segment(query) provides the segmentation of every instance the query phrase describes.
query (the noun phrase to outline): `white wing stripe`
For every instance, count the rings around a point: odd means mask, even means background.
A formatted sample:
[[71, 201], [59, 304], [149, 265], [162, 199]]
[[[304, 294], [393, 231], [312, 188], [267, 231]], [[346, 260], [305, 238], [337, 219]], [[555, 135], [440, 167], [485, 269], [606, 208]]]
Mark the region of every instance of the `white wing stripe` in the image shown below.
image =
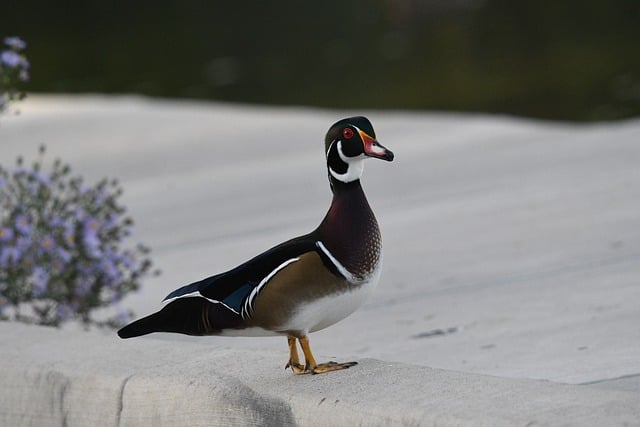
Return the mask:
[[288, 260], [281, 264], [272, 271], [264, 278], [261, 281], [251, 292], [245, 300], [241, 312], [242, 312], [242, 316], [245, 320], [251, 317], [253, 313], [253, 304], [255, 299], [269, 281], [280, 271], [289, 265], [299, 260], [299, 258], [297, 257]]
[[214, 299], [208, 298], [203, 295], [198, 291], [195, 291], [190, 293], [182, 295], [177, 296], [167, 300], [163, 301], [163, 304], [167, 304], [174, 301], [178, 299], [190, 297], [198, 297], [203, 298], [207, 300], [212, 303], [221, 304], [230, 310], [237, 314], [241, 314], [236, 311], [236, 310], [224, 303], [220, 301]]
[[352, 283], [357, 283], [362, 281], [359, 280], [340, 263], [329, 251], [323, 244], [321, 241], [317, 241], [316, 244], [325, 254], [331, 261], [338, 270], [348, 281]]

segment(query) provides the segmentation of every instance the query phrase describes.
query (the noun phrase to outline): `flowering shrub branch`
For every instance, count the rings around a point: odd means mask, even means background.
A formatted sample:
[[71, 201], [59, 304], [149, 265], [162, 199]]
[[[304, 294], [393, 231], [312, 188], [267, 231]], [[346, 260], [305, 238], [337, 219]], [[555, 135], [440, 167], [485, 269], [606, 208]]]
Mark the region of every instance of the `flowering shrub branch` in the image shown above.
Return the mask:
[[18, 37], [6, 37], [4, 40], [5, 49], [0, 51], [0, 114], [7, 109], [10, 102], [24, 99], [26, 95], [24, 91], [19, 89], [21, 83], [26, 83], [29, 79], [29, 72], [30, 64], [23, 52], [26, 47], [26, 43]]
[[13, 319], [25, 322], [56, 326], [68, 320], [79, 319], [87, 326], [91, 324], [117, 326], [127, 322], [132, 313], [120, 309], [118, 315], [107, 320], [97, 321], [91, 315], [95, 309], [116, 304], [127, 294], [139, 288], [141, 280], [150, 272], [151, 262], [148, 257], [149, 249], [141, 244], [132, 249], [121, 249], [121, 241], [130, 235], [133, 222], [126, 214], [126, 209], [117, 201], [123, 191], [116, 181], [102, 180], [94, 186], [86, 185], [81, 177], [71, 175], [71, 167], [56, 159], [49, 173], [43, 170], [44, 147], [40, 147], [40, 158], [28, 168], [20, 157], [12, 170], [0, 167], [0, 319]]

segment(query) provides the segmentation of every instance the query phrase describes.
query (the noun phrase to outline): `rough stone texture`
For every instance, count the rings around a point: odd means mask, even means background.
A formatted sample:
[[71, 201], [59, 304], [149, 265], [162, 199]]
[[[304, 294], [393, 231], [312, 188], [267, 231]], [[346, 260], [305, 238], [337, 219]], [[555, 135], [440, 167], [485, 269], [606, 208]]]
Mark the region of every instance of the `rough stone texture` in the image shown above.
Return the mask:
[[0, 426], [177, 426], [243, 425], [248, 426], [407, 425], [469, 426], [558, 425], [593, 426], [640, 425], [640, 394], [534, 380], [519, 380], [464, 373], [365, 359], [349, 370], [313, 376], [296, 376], [282, 369], [284, 354], [216, 349], [204, 342], [175, 342], [146, 338], [122, 342], [112, 335], [45, 328], [0, 322], [0, 335], [6, 345], [0, 346]]

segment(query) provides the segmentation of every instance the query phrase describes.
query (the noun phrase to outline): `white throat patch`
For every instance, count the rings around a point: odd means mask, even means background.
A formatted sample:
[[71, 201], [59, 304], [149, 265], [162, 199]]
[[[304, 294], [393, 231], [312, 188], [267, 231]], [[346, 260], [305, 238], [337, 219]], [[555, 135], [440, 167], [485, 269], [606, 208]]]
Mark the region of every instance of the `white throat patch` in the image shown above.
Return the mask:
[[[339, 174], [329, 167], [330, 174], [336, 179], [342, 182], [347, 183], [360, 179], [364, 169], [364, 162], [365, 156], [361, 155], [357, 157], [348, 157], [343, 154], [342, 150], [341, 141], [338, 141], [337, 148], [340, 159], [347, 164], [347, 170], [344, 174]], [[332, 143], [329, 148], [327, 155], [330, 150], [333, 143]]]

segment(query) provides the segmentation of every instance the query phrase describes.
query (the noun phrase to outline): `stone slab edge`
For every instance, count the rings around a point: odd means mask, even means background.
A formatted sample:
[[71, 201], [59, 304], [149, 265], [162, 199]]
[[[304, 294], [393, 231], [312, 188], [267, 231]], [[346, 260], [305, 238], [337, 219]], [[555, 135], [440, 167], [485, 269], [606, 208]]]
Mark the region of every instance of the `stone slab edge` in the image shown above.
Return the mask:
[[525, 379], [508, 379], [365, 359], [349, 370], [321, 375], [296, 376], [283, 369], [287, 354], [285, 339], [282, 354], [239, 351], [206, 345], [196, 339], [176, 341], [150, 338], [121, 341], [114, 334], [50, 329], [0, 321], [0, 426], [180, 426], [240, 425], [271, 426], [385, 425], [472, 426], [522, 426], [555, 425], [595, 426], [640, 425], [640, 394]]

